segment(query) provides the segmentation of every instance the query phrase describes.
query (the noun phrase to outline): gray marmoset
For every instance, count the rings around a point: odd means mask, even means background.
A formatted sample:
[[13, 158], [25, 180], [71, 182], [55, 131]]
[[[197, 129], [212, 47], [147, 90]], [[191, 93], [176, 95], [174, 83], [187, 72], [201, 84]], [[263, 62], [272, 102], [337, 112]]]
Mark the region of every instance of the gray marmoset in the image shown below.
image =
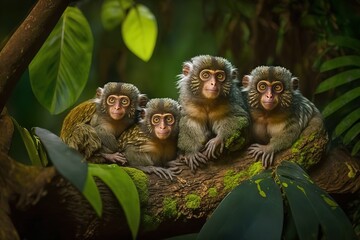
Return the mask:
[[252, 123], [252, 140], [254, 143], [249, 147], [248, 152], [258, 160], [261, 160], [264, 167], [267, 168], [273, 164], [275, 153], [288, 148], [298, 139], [301, 133], [312, 121], [323, 122], [322, 116], [314, 104], [301, 94], [298, 88], [299, 84], [299, 79], [293, 76], [291, 72], [284, 67], [276, 66], [259, 66], [252, 70], [250, 75], [245, 75], [242, 80], [243, 90], [247, 95]]
[[[179, 102], [182, 107], [180, 123], [179, 124], [179, 135], [178, 146], [181, 152], [181, 159], [194, 171], [201, 163], [205, 164], [212, 158], [217, 158], [227, 146], [227, 141], [237, 134], [239, 138], [244, 138], [244, 130], [248, 128], [250, 119], [248, 113], [245, 109], [245, 105], [238, 85], [237, 70], [226, 58], [207, 55], [200, 55], [193, 58], [189, 61], [184, 62], [182, 72], [179, 76], [178, 86], [179, 92]], [[239, 144], [234, 150], [238, 150], [242, 148], [244, 144]]]
[[142, 118], [138, 123], [122, 134], [118, 140], [119, 142], [120, 149], [129, 165], [139, 169], [147, 173], [154, 173], [162, 178], [171, 179], [181, 171], [177, 166], [181, 164], [176, 160], [177, 156], [177, 143], [179, 127], [178, 127], [180, 115], [180, 106], [177, 101], [167, 98], [156, 98], [150, 100], [143, 111], [144, 111]]

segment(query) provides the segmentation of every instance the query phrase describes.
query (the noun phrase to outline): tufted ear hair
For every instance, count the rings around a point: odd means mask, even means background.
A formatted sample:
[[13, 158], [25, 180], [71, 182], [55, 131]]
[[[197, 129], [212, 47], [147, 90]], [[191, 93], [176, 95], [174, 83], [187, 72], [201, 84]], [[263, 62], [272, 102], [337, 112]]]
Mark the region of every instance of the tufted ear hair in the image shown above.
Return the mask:
[[188, 76], [190, 72], [191, 70], [192, 72], [192, 63], [190, 62], [185, 62], [183, 65], [182, 72], [184, 76]]
[[149, 100], [148, 96], [145, 94], [139, 94], [138, 97], [138, 103], [139, 107], [143, 108], [147, 106], [146, 105]]
[[234, 67], [231, 71], [231, 78], [232, 80], [236, 80], [238, 77], [238, 70], [235, 68]]
[[102, 92], [103, 94], [104, 89], [100, 87], [99, 86], [96, 90], [96, 98], [101, 98]]
[[299, 79], [296, 77], [292, 77], [291, 80], [292, 89], [294, 90], [298, 90], [299, 88]]
[[141, 118], [139, 119], [143, 121], [145, 118], [146, 114], [146, 110], [144, 109], [140, 109], [139, 111], [140, 111], [139, 117]]
[[250, 75], [244, 75], [244, 77], [242, 79], [242, 85], [244, 89], [248, 90], [250, 88], [250, 84], [252, 80], [253, 77]]

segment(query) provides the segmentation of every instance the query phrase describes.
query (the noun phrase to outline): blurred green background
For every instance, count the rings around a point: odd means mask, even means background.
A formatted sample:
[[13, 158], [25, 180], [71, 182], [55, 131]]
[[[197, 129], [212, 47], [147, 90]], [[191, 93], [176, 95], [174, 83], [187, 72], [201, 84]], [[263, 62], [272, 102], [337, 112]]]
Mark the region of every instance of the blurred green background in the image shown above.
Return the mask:
[[[103, 0], [82, 0], [75, 3], [83, 12], [90, 24], [94, 37], [94, 50], [91, 70], [86, 87], [75, 105], [94, 96], [96, 88], [110, 81], [120, 81], [133, 83], [151, 98], [156, 97], [170, 97], [176, 99], [178, 95], [176, 87], [177, 75], [181, 73], [182, 63], [199, 54], [208, 54], [226, 57], [238, 68], [240, 79], [258, 65], [280, 65], [287, 68], [300, 79], [300, 88], [304, 95], [316, 103], [320, 111], [332, 99], [348, 89], [360, 84], [356, 83], [339, 90], [315, 95], [314, 93], [319, 83], [330, 75], [320, 73], [319, 68], [323, 61], [345, 54], [346, 52], [329, 44], [328, 39], [334, 36], [344, 36], [360, 39], [360, 3], [356, 0], [341, 1], [313, 0], [300, 1], [290, 0], [274, 1], [254, 0], [151, 0], [135, 1], [148, 7], [156, 17], [158, 28], [158, 36], [154, 52], [149, 62], [144, 62], [129, 51], [123, 43], [120, 26], [112, 31], [106, 31], [102, 25], [100, 17]], [[70, 109], [58, 115], [52, 115], [38, 103], [31, 89], [27, 70], [17, 85], [7, 105], [9, 113], [25, 128], [43, 127], [59, 135], [63, 119]], [[0, 4], [0, 41], [3, 46], [12, 33], [27, 15], [36, 1], [2, 0]], [[341, 120], [341, 116], [326, 123], [330, 132], [337, 121]], [[352, 102], [350, 107], [358, 107], [358, 102]], [[13, 154], [21, 154], [19, 150]], [[15, 157], [26, 158], [18, 155]]]

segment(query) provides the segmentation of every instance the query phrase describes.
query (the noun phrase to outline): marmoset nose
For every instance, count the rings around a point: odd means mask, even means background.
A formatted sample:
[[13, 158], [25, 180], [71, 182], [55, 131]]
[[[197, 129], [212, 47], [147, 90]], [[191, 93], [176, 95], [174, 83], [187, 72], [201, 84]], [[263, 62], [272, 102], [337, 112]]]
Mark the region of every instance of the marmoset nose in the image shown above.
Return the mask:
[[216, 81], [214, 76], [213, 74], [210, 80], [210, 84], [213, 86], [217, 85], [216, 84]]
[[271, 91], [272, 90], [267, 90], [266, 94], [265, 92], [267, 98], [271, 99], [272, 97], [273, 99], [273, 95]]
[[114, 103], [114, 108], [117, 110], [119, 110], [121, 106], [120, 102], [118, 101], [116, 101], [115, 105]]
[[161, 128], [159, 129], [165, 129], [166, 127], [165, 122], [162, 120], [160, 123], [159, 127]]

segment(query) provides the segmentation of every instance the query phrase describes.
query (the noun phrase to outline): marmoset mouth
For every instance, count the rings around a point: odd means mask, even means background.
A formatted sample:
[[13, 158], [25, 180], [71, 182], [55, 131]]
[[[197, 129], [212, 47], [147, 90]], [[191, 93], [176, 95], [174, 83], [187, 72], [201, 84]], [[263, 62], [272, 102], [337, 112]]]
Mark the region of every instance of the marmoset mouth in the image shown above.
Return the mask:
[[117, 119], [122, 119], [124, 115], [124, 111], [111, 111], [111, 113], [110, 113], [112, 118]]
[[206, 91], [213, 92], [218, 92], [219, 91], [217, 87], [213, 88], [205, 88]]

